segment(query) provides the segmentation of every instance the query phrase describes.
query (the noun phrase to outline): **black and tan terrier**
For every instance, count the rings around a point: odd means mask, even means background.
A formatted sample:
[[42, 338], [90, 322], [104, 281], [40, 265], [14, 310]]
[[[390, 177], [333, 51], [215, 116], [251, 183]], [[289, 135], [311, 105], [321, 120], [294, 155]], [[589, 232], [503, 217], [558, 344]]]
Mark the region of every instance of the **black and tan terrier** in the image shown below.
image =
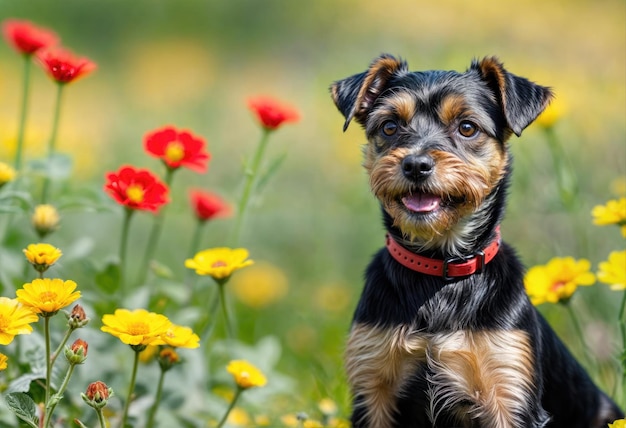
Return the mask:
[[365, 286], [354, 317], [346, 352], [346, 370], [354, 397], [352, 420], [354, 428], [423, 427], [586, 427], [605, 427], [623, 413], [594, 383], [529, 301], [523, 283], [523, 268], [512, 248], [500, 240], [499, 226], [502, 219], [512, 162], [506, 142], [513, 133], [518, 136], [542, 112], [552, 97], [551, 90], [508, 72], [495, 57], [473, 62], [467, 72], [438, 71], [410, 72], [405, 62], [383, 54], [364, 72], [334, 83], [331, 89], [334, 102], [346, 119], [344, 130], [353, 119], [363, 126], [368, 140], [364, 163], [374, 195], [380, 200], [387, 234], [387, 245], [377, 253], [367, 269]]

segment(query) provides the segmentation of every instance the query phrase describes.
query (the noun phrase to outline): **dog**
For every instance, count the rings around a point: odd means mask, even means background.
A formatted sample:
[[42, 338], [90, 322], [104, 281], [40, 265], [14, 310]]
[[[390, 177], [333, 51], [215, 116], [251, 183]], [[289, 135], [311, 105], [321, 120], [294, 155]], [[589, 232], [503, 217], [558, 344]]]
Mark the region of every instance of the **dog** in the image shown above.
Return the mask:
[[364, 163], [372, 191], [382, 207], [383, 222], [387, 232], [386, 245], [374, 257], [367, 269], [364, 288], [354, 315], [345, 355], [346, 374], [353, 394], [352, 424], [355, 428], [470, 427], [506, 428], [553, 427], [605, 427], [624, 414], [594, 383], [528, 299], [523, 282], [524, 269], [513, 249], [499, 238], [511, 168], [511, 156], [506, 142], [514, 133], [517, 137], [550, 104], [553, 91], [507, 71], [496, 56], [473, 61], [465, 72], [443, 71], [410, 72], [405, 61], [384, 53], [373, 61], [367, 70], [331, 84], [332, 99], [345, 119], [344, 132], [353, 119], [363, 127], [368, 141], [364, 148]]

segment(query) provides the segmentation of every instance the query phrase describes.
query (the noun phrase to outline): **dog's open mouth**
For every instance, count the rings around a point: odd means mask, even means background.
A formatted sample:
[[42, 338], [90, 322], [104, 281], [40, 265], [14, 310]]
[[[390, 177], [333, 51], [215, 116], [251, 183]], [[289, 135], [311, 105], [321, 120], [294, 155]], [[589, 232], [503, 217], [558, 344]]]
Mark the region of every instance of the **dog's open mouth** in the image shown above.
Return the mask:
[[425, 214], [433, 212], [438, 210], [442, 204], [442, 198], [438, 195], [427, 193], [413, 193], [406, 196], [401, 199], [402, 204], [410, 211], [416, 213]]

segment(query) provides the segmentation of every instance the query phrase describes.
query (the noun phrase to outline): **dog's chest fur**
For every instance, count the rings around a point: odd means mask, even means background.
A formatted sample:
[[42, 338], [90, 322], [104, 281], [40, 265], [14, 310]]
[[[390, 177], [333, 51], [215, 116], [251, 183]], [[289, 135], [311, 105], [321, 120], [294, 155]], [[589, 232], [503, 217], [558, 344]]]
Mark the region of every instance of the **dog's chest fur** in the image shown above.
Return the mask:
[[[401, 325], [390, 328], [382, 328], [356, 322], [352, 329], [346, 353], [346, 365], [349, 381], [359, 393], [358, 402], [365, 410], [363, 417], [367, 418], [370, 426], [382, 428], [395, 426], [399, 402], [405, 400], [426, 404], [425, 416], [433, 426], [442, 418], [455, 421], [455, 426], [508, 427], [522, 427], [524, 412], [532, 395], [533, 379], [533, 352], [528, 335], [520, 330], [474, 331], [464, 330], [436, 333], [420, 333], [409, 325]], [[408, 384], [418, 377], [423, 383], [424, 389], [412, 387]]]

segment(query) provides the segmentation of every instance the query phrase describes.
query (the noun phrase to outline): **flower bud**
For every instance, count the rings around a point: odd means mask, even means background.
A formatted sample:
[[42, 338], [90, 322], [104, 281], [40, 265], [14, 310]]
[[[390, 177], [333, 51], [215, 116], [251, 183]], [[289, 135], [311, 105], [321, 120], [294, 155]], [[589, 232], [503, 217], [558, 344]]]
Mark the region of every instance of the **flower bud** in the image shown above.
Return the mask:
[[34, 227], [42, 240], [43, 238], [57, 229], [59, 224], [59, 216], [55, 207], [47, 204], [36, 205], [31, 220]]
[[50, 244], [45, 243], [29, 244], [23, 251], [28, 262], [31, 263], [37, 272], [43, 273], [59, 259], [62, 255], [61, 250]]
[[113, 394], [112, 389], [108, 387], [105, 383], [100, 381], [90, 383], [85, 394], [81, 393], [81, 397], [87, 404], [95, 409], [100, 409], [107, 405], [108, 400]]
[[16, 172], [11, 166], [5, 163], [1, 162], [0, 163], [0, 188], [15, 178]]
[[90, 320], [87, 316], [83, 308], [80, 304], [76, 304], [73, 308], [71, 313], [68, 316], [68, 327], [73, 330], [75, 329], [84, 327]]
[[88, 349], [88, 344], [81, 339], [77, 339], [70, 347], [65, 347], [65, 355], [68, 361], [71, 365], [82, 364], [86, 360]]
[[180, 362], [180, 357], [174, 348], [170, 347], [164, 347], [159, 353], [158, 362], [163, 371], [167, 371], [168, 370], [175, 365]]

